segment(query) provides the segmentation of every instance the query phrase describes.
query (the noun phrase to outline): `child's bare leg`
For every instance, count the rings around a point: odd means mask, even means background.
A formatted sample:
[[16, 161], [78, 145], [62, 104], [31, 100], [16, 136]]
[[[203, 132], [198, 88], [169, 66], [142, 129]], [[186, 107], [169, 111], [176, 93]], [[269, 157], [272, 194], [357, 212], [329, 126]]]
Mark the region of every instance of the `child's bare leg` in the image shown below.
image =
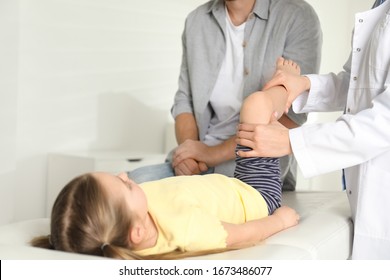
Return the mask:
[[[286, 89], [282, 86], [277, 86], [264, 91], [259, 91], [252, 94], [245, 99], [243, 103], [241, 108], [240, 121], [241, 123], [260, 124], [268, 124], [270, 121], [273, 114], [276, 113], [277, 115], [277, 119], [281, 117], [285, 110], [287, 99], [287, 93]], [[281, 58], [279, 58], [277, 62], [277, 71], [279, 70], [288, 71], [295, 74], [300, 74], [300, 68], [295, 62]]]
[[241, 107], [240, 120], [241, 123], [256, 124], [267, 124], [271, 121], [272, 114], [277, 113], [278, 118], [281, 117], [285, 109], [285, 105], [287, 101], [287, 92], [285, 88], [281, 86], [277, 86], [279, 87], [274, 87], [266, 91], [259, 91], [252, 94], [245, 99]]

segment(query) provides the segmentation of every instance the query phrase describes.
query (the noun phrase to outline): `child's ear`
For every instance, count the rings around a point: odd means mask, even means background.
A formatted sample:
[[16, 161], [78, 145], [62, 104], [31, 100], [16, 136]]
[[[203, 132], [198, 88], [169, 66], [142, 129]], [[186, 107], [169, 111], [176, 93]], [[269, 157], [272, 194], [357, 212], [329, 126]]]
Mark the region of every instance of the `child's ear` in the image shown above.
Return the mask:
[[129, 242], [130, 244], [137, 245], [143, 240], [145, 231], [144, 227], [139, 224], [136, 224], [130, 228], [129, 231], [128, 236]]

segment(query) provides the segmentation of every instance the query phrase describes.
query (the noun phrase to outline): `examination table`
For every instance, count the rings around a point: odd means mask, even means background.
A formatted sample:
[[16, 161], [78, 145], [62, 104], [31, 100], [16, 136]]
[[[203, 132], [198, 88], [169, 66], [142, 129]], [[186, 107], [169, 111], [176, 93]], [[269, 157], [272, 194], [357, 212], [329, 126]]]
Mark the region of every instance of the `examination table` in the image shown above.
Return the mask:
[[[259, 259], [274, 260], [342, 260], [349, 259], [351, 255], [353, 232], [353, 226], [347, 197], [344, 191], [321, 192], [317, 191], [283, 192], [283, 203], [297, 210], [301, 217], [299, 224], [294, 227], [278, 233], [272, 236], [257, 246], [231, 251], [191, 258], [193, 259], [214, 260], [238, 260], [242, 259], [253, 260]], [[76, 259], [100, 259], [97, 257], [31, 247], [28, 243], [32, 238], [38, 235], [47, 235], [49, 231], [49, 218], [41, 218], [0, 226], [0, 259], [4, 260], [33, 259], [57, 260]]]

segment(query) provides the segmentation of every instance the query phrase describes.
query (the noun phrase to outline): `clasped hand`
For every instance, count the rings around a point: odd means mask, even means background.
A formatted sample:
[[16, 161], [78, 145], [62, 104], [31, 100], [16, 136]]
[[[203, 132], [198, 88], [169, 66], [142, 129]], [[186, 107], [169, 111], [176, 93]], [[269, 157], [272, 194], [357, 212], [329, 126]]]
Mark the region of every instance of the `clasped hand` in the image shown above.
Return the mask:
[[199, 174], [208, 170], [208, 165], [205, 163], [209, 160], [207, 159], [208, 151], [208, 146], [200, 141], [192, 140], [188, 139], [176, 148], [173, 154], [172, 166], [174, 169], [176, 175], [194, 175]]

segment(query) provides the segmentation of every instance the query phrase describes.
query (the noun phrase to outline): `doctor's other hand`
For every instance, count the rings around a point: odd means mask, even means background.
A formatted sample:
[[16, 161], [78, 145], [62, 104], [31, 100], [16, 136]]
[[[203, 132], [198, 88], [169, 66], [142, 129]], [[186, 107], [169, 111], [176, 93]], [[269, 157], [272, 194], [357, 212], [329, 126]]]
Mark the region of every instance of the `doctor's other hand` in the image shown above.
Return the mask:
[[249, 124], [243, 123], [239, 124], [236, 141], [237, 144], [251, 148], [251, 151], [239, 151], [237, 156], [244, 157], [281, 157], [292, 153], [289, 136], [289, 130], [277, 121], [276, 120], [267, 125], [257, 124]]
[[273, 76], [271, 80], [264, 85], [263, 90], [266, 90], [273, 87], [283, 85], [286, 89], [288, 94], [288, 98], [286, 106], [286, 113], [290, 107], [293, 101], [302, 93], [306, 91], [310, 90], [311, 84], [310, 79], [305, 76], [301, 76], [299, 66], [294, 62], [290, 60], [286, 60], [280, 57], [277, 62], [277, 69]]

